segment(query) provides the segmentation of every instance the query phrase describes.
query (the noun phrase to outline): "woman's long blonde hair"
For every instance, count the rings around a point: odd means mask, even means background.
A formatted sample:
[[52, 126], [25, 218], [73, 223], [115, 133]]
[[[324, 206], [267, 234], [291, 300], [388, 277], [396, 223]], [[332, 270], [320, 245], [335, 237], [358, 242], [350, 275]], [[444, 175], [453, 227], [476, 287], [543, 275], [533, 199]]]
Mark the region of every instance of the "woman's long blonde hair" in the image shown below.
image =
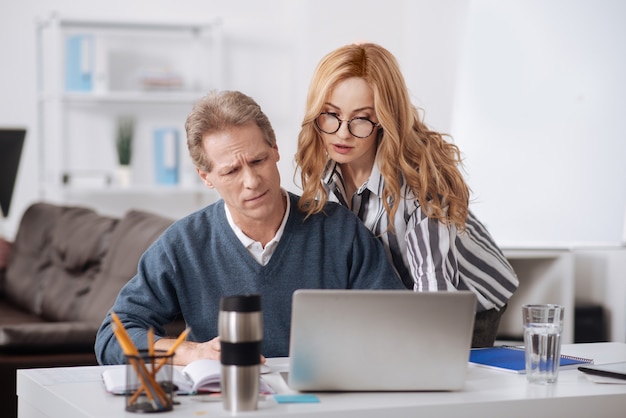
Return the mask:
[[306, 111], [298, 139], [298, 149], [294, 158], [299, 168], [303, 192], [299, 204], [300, 209], [310, 214], [320, 212], [328, 198], [322, 183], [322, 175], [328, 159], [321, 134], [314, 125], [314, 121], [321, 111], [336, 83], [351, 77], [360, 77], [367, 81], [373, 91], [375, 111], [383, 132], [378, 142], [377, 158], [385, 183], [382, 197], [385, 208], [390, 219], [394, 218], [400, 200], [401, 178], [405, 179], [427, 216], [456, 226], [463, 231], [468, 213], [469, 189], [460, 171], [461, 157], [458, 147], [444, 139], [445, 135], [429, 130], [420, 117], [418, 110], [411, 102], [406, 84], [396, 59], [390, 52], [375, 43], [347, 45], [335, 50], [324, 57], [316, 69], [308, 91]]

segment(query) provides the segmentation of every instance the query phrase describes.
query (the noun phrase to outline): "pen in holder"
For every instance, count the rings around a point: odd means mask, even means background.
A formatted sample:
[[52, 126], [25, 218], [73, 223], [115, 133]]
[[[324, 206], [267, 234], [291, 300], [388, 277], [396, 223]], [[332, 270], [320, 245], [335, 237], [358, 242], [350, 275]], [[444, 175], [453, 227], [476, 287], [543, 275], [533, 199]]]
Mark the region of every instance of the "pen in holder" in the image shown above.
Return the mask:
[[163, 351], [156, 351], [151, 353], [147, 350], [139, 350], [136, 355], [127, 355], [126, 384], [126, 410], [130, 412], [159, 412], [172, 410], [173, 380], [173, 369], [172, 365], [173, 355]]
[[186, 328], [173, 343], [167, 351], [154, 350], [154, 332], [152, 328], [148, 328], [148, 350], [138, 350], [127, 333], [120, 319], [112, 310], [110, 314], [113, 322], [112, 329], [126, 357], [127, 363], [126, 410], [133, 412], [158, 412], [172, 410], [173, 378], [173, 358], [177, 347], [183, 342], [190, 331], [190, 328]]

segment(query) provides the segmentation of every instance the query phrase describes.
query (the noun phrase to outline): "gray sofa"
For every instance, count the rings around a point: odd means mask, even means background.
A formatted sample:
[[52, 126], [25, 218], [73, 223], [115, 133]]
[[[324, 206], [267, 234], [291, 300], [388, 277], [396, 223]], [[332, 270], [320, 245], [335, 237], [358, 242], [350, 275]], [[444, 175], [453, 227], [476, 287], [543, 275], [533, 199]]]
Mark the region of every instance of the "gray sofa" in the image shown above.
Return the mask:
[[[17, 368], [47, 367], [96, 364], [93, 348], [96, 331], [122, 286], [136, 273], [137, 263], [141, 255], [156, 238], [172, 223], [171, 219], [140, 211], [131, 211], [119, 219], [100, 215], [90, 208], [52, 205], [47, 203], [34, 203], [23, 214], [13, 245], [9, 262], [5, 270], [0, 272], [0, 378], [2, 415], [8, 417], [16, 416], [17, 404], [15, 379]], [[174, 336], [183, 328], [182, 323], [172, 325], [170, 330]]]

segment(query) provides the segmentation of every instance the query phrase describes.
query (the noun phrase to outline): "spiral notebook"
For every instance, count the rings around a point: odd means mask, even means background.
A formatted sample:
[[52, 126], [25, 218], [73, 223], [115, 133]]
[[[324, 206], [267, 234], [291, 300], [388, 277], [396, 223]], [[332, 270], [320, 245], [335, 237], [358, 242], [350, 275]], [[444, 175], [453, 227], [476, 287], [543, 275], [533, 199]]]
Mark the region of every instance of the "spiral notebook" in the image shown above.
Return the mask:
[[[469, 361], [474, 364], [485, 367], [522, 374], [526, 374], [525, 365], [525, 351], [523, 347], [509, 346], [495, 346], [497, 347], [479, 348], [471, 349]], [[588, 364], [593, 364], [593, 359], [563, 355], [560, 355], [560, 369], [573, 369], [581, 365]]]

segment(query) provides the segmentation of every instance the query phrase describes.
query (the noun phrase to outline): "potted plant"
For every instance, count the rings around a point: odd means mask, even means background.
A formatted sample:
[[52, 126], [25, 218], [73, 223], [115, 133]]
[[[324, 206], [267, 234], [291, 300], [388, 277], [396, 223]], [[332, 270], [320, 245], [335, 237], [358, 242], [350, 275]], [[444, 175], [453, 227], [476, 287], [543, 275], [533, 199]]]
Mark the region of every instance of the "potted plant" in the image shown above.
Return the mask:
[[117, 122], [117, 129], [116, 146], [119, 166], [118, 167], [118, 176], [119, 184], [123, 187], [129, 186], [131, 179], [131, 168], [130, 166], [132, 158], [132, 146], [134, 134], [134, 128], [135, 122], [133, 116], [119, 116]]

